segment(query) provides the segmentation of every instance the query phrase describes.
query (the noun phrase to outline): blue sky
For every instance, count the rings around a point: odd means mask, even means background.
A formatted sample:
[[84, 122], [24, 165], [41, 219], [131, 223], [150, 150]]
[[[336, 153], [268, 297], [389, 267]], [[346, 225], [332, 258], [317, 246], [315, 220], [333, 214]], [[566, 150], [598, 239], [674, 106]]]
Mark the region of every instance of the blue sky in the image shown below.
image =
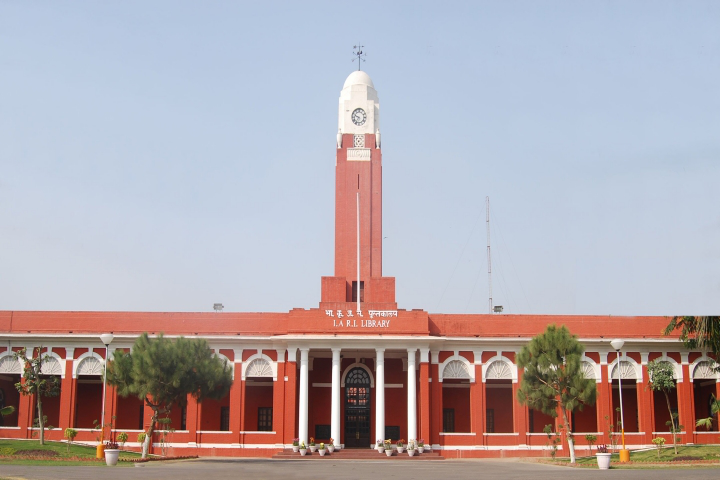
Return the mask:
[[318, 306], [321, 275], [333, 275], [334, 167], [337, 100], [345, 78], [354, 68], [352, 46], [362, 41], [368, 56], [363, 68], [372, 77], [381, 101], [384, 189], [384, 275], [396, 277], [398, 307], [448, 313], [486, 313], [488, 304], [485, 197], [490, 196], [494, 302], [510, 313], [647, 315], [716, 314], [720, 309], [720, 2], [171, 2], [149, 1], [25, 2], [0, 0], [0, 310], [52, 310], [211, 311], [214, 302], [223, 302], [227, 311], [281, 311]]

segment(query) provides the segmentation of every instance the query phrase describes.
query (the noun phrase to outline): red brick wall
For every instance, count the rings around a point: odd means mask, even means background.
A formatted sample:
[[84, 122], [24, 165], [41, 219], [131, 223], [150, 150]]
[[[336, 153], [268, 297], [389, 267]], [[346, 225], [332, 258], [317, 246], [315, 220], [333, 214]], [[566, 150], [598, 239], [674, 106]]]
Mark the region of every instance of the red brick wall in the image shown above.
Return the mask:
[[263, 407], [273, 407], [273, 386], [246, 386], [245, 409], [245, 431], [256, 431], [258, 424], [258, 408]]
[[[92, 428], [96, 425], [93, 423], [96, 419], [99, 425], [101, 423], [102, 407], [102, 383], [81, 383], [78, 381], [76, 398], [77, 398], [75, 422], [75, 428]], [[110, 419], [106, 418], [106, 424]]]
[[450, 385], [458, 385], [454, 382], [443, 381], [443, 409], [454, 408], [455, 428], [455, 433], [467, 433], [471, 432], [470, 397], [470, 388], [455, 388]]
[[494, 409], [494, 416], [495, 428], [494, 433], [513, 433], [513, 406], [516, 401], [513, 397], [510, 381], [498, 380], [488, 380], [485, 386], [502, 385], [504, 388], [486, 388], [487, 409]]
[[132, 430], [141, 429], [141, 421], [143, 402], [139, 399], [137, 397], [131, 396], [123, 398], [118, 396], [117, 400], [115, 425], [118, 430]]

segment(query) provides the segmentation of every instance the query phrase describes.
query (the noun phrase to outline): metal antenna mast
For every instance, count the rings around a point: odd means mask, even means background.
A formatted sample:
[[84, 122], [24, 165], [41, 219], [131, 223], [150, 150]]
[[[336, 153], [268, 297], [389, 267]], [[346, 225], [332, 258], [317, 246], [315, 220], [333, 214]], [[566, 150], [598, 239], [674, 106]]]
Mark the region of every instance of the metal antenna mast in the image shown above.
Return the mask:
[[487, 240], [487, 254], [488, 274], [489, 296], [489, 313], [492, 314], [493, 312], [492, 285], [492, 275], [491, 260], [490, 237], [490, 220], [489, 211], [490, 207], [489, 196], [486, 196], [486, 218]]
[[[358, 43], [358, 45], [353, 46], [353, 55], [357, 57], [358, 63], [358, 71], [362, 70], [361, 69], [361, 63], [366, 61], [365, 59], [366, 55], [362, 49], [365, 47], [363, 46]], [[353, 63], [355, 60], [355, 58], [353, 58]]]

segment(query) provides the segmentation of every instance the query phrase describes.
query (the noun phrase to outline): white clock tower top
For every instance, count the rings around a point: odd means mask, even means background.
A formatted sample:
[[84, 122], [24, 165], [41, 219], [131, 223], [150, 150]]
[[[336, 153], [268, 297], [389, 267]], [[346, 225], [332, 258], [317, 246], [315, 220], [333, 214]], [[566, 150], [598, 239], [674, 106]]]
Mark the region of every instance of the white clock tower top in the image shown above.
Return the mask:
[[345, 81], [339, 100], [339, 134], [379, 134], [379, 99], [372, 81], [366, 72], [358, 70], [350, 74]]

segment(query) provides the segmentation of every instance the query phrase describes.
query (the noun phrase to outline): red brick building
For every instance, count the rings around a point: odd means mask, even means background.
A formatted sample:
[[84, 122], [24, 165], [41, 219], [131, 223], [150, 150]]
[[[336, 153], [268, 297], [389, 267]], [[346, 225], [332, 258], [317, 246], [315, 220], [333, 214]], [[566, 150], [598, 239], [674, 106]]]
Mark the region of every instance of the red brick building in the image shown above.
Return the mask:
[[[12, 352], [41, 345], [52, 357], [43, 372], [61, 377], [61, 396], [44, 400], [48, 423], [56, 427], [47, 437], [59, 440], [67, 426], [80, 430], [77, 441], [94, 442], [93, 421], [100, 419], [102, 407], [102, 373], [106, 351], [98, 335], [113, 332], [112, 348], [129, 349], [140, 333], [206, 338], [217, 354], [233, 365], [234, 385], [222, 401], [189, 402], [187, 408], [172, 411], [172, 431], [163, 438], [177, 453], [249, 456], [270, 455], [291, 444], [293, 438], [327, 440], [331, 437], [346, 448], [367, 448], [379, 438], [421, 439], [450, 457], [537, 455], [548, 449], [543, 427], [556, 421], [515, 401], [520, 372], [514, 362], [519, 349], [549, 324], [564, 324], [585, 344], [584, 372], [597, 381], [597, 403], [574, 415], [572, 420], [579, 448], [585, 448], [584, 434], [596, 434], [599, 443], [610, 443], [607, 426], [616, 422], [615, 408], [619, 405], [618, 375], [622, 375], [623, 403], [627, 444], [630, 448], [649, 446], [656, 435], [668, 436], [666, 401], [647, 389], [647, 362], [660, 358], [674, 365], [677, 388], [671, 403], [684, 427], [683, 443], [720, 443], [716, 421], [712, 431], [694, 431], [695, 419], [709, 416], [709, 396], [719, 395], [718, 378], [706, 356], [683, 349], [677, 338], [660, 335], [669, 320], [664, 317], [493, 315], [456, 315], [398, 309], [395, 298], [395, 278], [382, 275], [382, 163], [379, 99], [370, 77], [360, 70], [349, 75], [340, 94], [336, 165], [335, 273], [321, 279], [321, 297], [318, 309], [295, 309], [286, 313], [186, 313], [1, 311], [0, 318], [0, 394], [4, 403], [18, 408], [0, 427], [0, 437], [31, 438], [34, 410], [32, 399], [19, 396], [13, 385], [20, 380], [22, 369]], [[106, 416], [115, 416], [115, 429], [130, 433], [129, 445], [137, 447], [136, 434], [147, 428], [151, 411], [137, 399], [119, 397], [108, 387]], [[620, 363], [609, 342], [616, 337], [625, 340], [625, 356]], [[162, 431], [153, 439], [156, 446], [161, 441]]]

